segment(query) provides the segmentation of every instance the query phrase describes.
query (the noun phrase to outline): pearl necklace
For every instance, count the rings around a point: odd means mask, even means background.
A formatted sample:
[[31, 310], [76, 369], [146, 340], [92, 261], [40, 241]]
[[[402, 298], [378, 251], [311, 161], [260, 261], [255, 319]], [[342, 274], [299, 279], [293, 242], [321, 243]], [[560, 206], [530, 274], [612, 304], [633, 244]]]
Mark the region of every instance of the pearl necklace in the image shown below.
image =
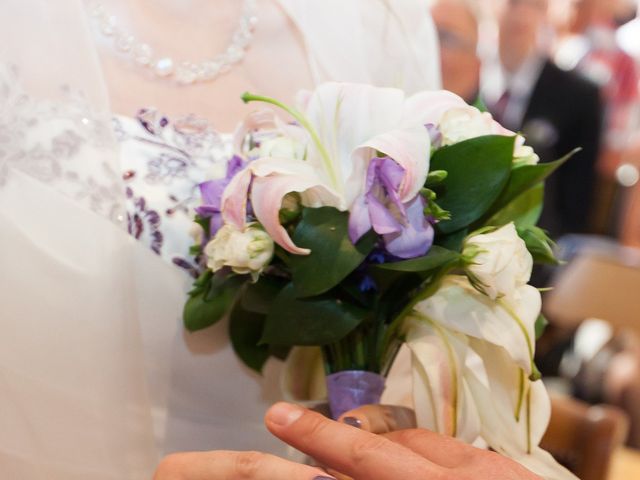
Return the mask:
[[232, 34], [232, 38], [227, 48], [221, 53], [211, 59], [199, 62], [176, 62], [170, 56], [156, 55], [154, 49], [148, 44], [139, 40], [118, 26], [117, 18], [106, 11], [102, 3], [92, 2], [89, 12], [96, 22], [99, 32], [104, 36], [111, 39], [116, 49], [127, 56], [136, 64], [143, 68], [152, 72], [155, 76], [172, 80], [184, 86], [198, 82], [212, 81], [228, 71], [236, 64], [242, 61], [253, 38], [255, 26], [257, 22], [256, 9], [256, 0], [244, 0], [238, 25]]

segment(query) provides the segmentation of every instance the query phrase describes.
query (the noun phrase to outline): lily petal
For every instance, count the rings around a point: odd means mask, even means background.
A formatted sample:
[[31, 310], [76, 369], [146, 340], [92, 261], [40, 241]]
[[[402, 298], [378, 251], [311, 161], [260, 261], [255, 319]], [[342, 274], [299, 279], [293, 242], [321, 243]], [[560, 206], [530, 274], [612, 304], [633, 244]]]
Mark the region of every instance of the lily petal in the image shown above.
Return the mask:
[[251, 163], [246, 168], [238, 173], [229, 183], [222, 194], [221, 205], [222, 217], [225, 223], [233, 224], [236, 228], [243, 230], [246, 224], [248, 191], [251, 185], [252, 175]]
[[425, 317], [408, 319], [407, 328], [407, 344], [412, 354], [413, 386], [414, 405], [416, 413], [418, 426], [463, 439], [468, 442], [472, 442], [479, 436], [480, 426], [479, 417], [467, 387], [463, 380], [463, 370], [468, 349], [465, 337], [445, 329]]
[[470, 345], [482, 359], [486, 370], [486, 380], [481, 379], [472, 371], [467, 369], [464, 375], [477, 406], [482, 423], [482, 436], [493, 449], [502, 454], [511, 457], [531, 470], [549, 480], [576, 480], [575, 476], [559, 465], [549, 454], [538, 447], [550, 419], [550, 400], [541, 380], [532, 382], [522, 375], [519, 367], [513, 363], [505, 349], [477, 340], [471, 340]]
[[328, 188], [312, 167], [301, 161], [287, 159], [263, 158], [250, 163], [243, 171], [236, 175], [223, 194], [222, 204], [223, 217], [227, 223], [231, 223], [240, 228], [244, 227], [246, 220], [247, 193], [251, 185], [251, 197], [254, 214], [274, 241], [293, 254], [304, 255], [310, 253], [309, 249], [300, 248], [295, 245], [287, 232], [279, 223], [279, 213], [284, 196], [291, 192], [300, 192], [304, 206], [317, 203], [344, 209], [340, 196]]
[[329, 168], [335, 172], [339, 185], [334, 185], [335, 188], [345, 186], [345, 181], [349, 178], [357, 178], [361, 187], [356, 191], [345, 188], [346, 203], [351, 204], [354, 198], [362, 193], [362, 183], [365, 177], [369, 159], [376, 155], [372, 155], [364, 161], [355, 162], [351, 159], [353, 151], [373, 137], [392, 130], [398, 126], [401, 119], [405, 95], [401, 90], [390, 88], [379, 88], [367, 85], [344, 83], [325, 83], [316, 88], [306, 100], [304, 115], [317, 132], [320, 141], [326, 149], [328, 156]]
[[443, 280], [439, 290], [432, 296], [417, 304], [415, 309], [445, 327], [505, 348], [511, 357], [525, 372], [529, 376], [533, 371], [532, 361], [534, 350], [534, 326], [541, 309], [540, 294], [537, 289], [528, 285], [518, 288], [517, 293], [520, 298], [517, 303], [502, 299], [505, 303], [498, 303], [476, 290], [464, 276], [450, 275]]
[[424, 125], [431, 124], [438, 125], [444, 113], [453, 108], [457, 108], [469, 106], [460, 96], [445, 90], [438, 91], [424, 91], [411, 96], [404, 102], [403, 123], [408, 124], [420, 124]]

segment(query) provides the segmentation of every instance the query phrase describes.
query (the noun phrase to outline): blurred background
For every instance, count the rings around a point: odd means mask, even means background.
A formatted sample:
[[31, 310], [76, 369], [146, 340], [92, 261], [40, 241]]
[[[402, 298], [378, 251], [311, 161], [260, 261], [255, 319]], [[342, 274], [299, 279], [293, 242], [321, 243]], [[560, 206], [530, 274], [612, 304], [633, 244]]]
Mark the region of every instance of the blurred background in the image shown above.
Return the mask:
[[532, 282], [539, 288], [553, 287], [544, 293], [544, 313], [550, 325], [538, 341], [537, 362], [553, 395], [552, 422], [542, 445], [583, 480], [640, 480], [640, 24], [638, 0], [431, 0], [430, 5], [439, 36], [444, 88], [454, 91], [469, 102], [488, 109], [505, 127], [522, 133], [544, 163], [558, 159], [578, 147], [582, 149], [547, 182], [540, 224], [556, 242], [562, 265], [537, 269]]

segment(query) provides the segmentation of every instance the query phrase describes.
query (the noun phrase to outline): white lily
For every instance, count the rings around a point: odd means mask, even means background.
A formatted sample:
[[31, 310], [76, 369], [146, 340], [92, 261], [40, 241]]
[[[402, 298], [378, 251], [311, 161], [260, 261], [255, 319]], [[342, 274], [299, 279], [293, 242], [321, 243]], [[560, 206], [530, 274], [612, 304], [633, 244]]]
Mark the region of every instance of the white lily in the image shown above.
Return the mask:
[[343, 83], [326, 83], [305, 96], [300, 112], [286, 108], [274, 100], [258, 97], [250, 98], [277, 104], [291, 113], [298, 122], [298, 126], [278, 124], [282, 134], [304, 144], [305, 158], [264, 157], [250, 163], [244, 171], [236, 175], [225, 190], [222, 201], [224, 221], [242, 229], [245, 223], [247, 195], [251, 187], [251, 201], [256, 217], [275, 241], [293, 254], [308, 254], [308, 250], [295, 245], [284, 228], [278, 223], [278, 213], [284, 196], [291, 192], [299, 192], [303, 206], [332, 206], [344, 211], [349, 209], [356, 198], [363, 193], [369, 161], [380, 154], [389, 156], [404, 169], [404, 178], [399, 188], [399, 199], [406, 203], [415, 197], [423, 186], [429, 169], [430, 137], [425, 125], [436, 122], [447, 109], [464, 102], [458, 97], [448, 92], [423, 92], [407, 99], [401, 90]]
[[537, 373], [532, 361], [534, 350], [534, 325], [541, 309], [540, 294], [536, 289], [527, 285], [517, 288], [518, 301], [508, 296], [495, 301], [476, 290], [466, 277], [451, 275], [444, 278], [438, 292], [417, 304], [405, 327], [407, 343], [412, 352], [414, 385], [414, 403], [419, 426], [458, 437], [469, 443], [480, 436], [495, 450], [517, 460], [534, 472], [549, 480], [576, 479], [573, 475], [556, 463], [550, 455], [537, 446], [548, 424], [550, 413], [550, 403], [544, 386], [540, 380], [531, 380]]

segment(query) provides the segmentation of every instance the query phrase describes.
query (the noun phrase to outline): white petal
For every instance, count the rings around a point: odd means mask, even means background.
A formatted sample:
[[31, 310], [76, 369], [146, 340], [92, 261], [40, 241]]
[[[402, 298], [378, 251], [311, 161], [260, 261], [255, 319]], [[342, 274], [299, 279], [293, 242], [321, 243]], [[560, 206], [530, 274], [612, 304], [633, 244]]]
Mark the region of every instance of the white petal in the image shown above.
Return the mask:
[[502, 454], [512, 458], [539, 475], [549, 479], [574, 479], [575, 477], [554, 461], [551, 456], [539, 448], [538, 444], [547, 427], [550, 416], [550, 401], [542, 381], [531, 382], [520, 372], [520, 368], [512, 362], [505, 350], [487, 343], [476, 340], [471, 342], [471, 346], [480, 356], [484, 362], [487, 378], [482, 380], [475, 372], [467, 369], [464, 375], [477, 406], [482, 423], [482, 436], [493, 449]]
[[514, 361], [524, 369], [527, 375], [532, 373], [532, 359], [534, 351], [534, 326], [541, 307], [540, 295], [537, 290], [529, 286], [522, 287], [516, 292], [520, 298], [516, 301], [512, 299], [503, 299], [500, 304], [479, 292], [471, 285], [466, 277], [451, 275], [444, 279], [439, 290], [432, 296], [416, 305], [415, 310], [425, 315], [446, 328], [495, 344], [506, 349]]
[[323, 362], [321, 349], [318, 347], [294, 347], [290, 352], [285, 362], [281, 378], [281, 389], [285, 400], [293, 402], [315, 401], [326, 399], [326, 379]]
[[422, 319], [413, 318], [408, 321], [407, 344], [412, 354], [414, 407], [418, 426], [461, 438], [465, 441], [472, 442], [478, 437], [480, 430], [479, 418], [467, 386], [464, 384], [462, 375], [467, 349], [465, 338], [441, 328]]
[[444, 90], [438, 91], [426, 91], [415, 94], [408, 98], [405, 103], [403, 115], [403, 124], [420, 124], [424, 125], [429, 124], [438, 125], [444, 113], [453, 108], [458, 108], [467, 106], [466, 102], [459, 96], [451, 92]]

